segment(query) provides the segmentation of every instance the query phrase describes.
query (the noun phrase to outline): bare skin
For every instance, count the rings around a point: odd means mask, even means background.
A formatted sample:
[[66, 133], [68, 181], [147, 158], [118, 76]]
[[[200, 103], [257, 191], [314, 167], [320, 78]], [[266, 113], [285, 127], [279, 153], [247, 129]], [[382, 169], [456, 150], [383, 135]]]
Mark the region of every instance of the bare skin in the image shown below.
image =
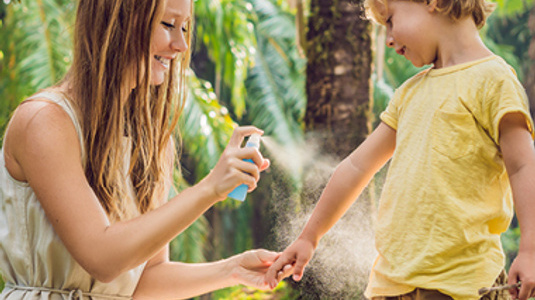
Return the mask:
[[531, 297], [535, 296], [535, 221], [532, 216], [535, 214], [535, 150], [532, 139], [527, 127], [524, 116], [518, 113], [512, 113], [505, 116], [500, 124], [500, 144], [513, 193], [516, 215], [520, 224], [521, 236], [518, 254], [511, 266], [509, 272], [508, 284], [515, 284], [520, 281], [523, 282], [520, 289], [511, 289], [510, 292], [514, 298], [525, 300]]

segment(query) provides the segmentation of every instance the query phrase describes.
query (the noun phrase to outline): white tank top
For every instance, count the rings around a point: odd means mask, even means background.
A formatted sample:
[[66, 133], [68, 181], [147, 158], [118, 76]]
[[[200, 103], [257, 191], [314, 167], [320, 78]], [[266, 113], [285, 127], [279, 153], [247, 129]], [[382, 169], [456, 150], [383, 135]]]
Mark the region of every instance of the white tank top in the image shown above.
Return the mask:
[[[96, 300], [105, 299], [131, 299], [144, 268], [145, 263], [129, 271], [122, 274], [110, 283], [102, 283], [91, 277], [73, 258], [55, 232], [34, 192], [27, 182], [18, 181], [11, 176], [5, 166], [3, 148], [0, 154], [0, 270], [6, 282], [5, 288], [0, 295], [0, 299], [42, 299], [92, 299]], [[45, 98], [59, 105], [71, 117], [80, 141], [82, 152], [82, 163], [85, 164], [86, 158], [81, 128], [75, 112], [70, 103], [64, 98], [63, 94], [49, 90], [41, 92], [29, 98]]]

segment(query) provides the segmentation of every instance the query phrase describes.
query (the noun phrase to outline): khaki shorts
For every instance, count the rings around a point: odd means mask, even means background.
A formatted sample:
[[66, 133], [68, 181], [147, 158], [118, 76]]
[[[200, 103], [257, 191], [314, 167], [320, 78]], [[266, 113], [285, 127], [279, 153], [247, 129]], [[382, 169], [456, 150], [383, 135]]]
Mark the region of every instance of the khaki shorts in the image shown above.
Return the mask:
[[[372, 300], [453, 300], [450, 296], [443, 294], [435, 290], [431, 290], [416, 288], [415, 290], [407, 294], [397, 296], [379, 297], [373, 297]], [[510, 295], [505, 289], [501, 291], [494, 291], [481, 297], [480, 300], [510, 300], [512, 299]], [[493, 286], [501, 286], [507, 284], [507, 276], [505, 271], [502, 271], [496, 280]]]

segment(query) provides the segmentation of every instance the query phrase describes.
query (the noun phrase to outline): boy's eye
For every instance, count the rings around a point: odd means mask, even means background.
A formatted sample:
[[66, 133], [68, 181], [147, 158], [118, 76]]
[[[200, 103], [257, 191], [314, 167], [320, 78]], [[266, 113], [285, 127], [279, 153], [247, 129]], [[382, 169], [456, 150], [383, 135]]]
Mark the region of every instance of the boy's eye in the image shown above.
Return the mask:
[[390, 16], [386, 19], [386, 23], [389, 24], [391, 23], [392, 17]]
[[169, 29], [173, 29], [175, 28], [175, 24], [174, 26], [173, 24], [162, 21], [161, 20], [161, 24], [165, 27]]

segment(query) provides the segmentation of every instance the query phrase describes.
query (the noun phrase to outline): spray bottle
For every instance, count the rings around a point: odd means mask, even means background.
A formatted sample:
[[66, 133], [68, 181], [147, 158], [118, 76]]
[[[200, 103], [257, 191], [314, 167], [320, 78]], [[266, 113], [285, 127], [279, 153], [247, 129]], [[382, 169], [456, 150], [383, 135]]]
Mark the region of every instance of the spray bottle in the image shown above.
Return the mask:
[[[245, 184], [241, 184], [240, 186], [236, 187], [233, 191], [228, 194], [229, 195], [227, 196], [240, 201], [244, 201], [248, 190], [248, 186]], [[254, 147], [255, 149], [259, 149], [260, 145], [260, 135], [258, 134], [252, 134], [248, 139], [246, 143], [245, 147]], [[243, 160], [251, 163], [254, 163], [253, 160], [249, 159], [245, 159]]]

